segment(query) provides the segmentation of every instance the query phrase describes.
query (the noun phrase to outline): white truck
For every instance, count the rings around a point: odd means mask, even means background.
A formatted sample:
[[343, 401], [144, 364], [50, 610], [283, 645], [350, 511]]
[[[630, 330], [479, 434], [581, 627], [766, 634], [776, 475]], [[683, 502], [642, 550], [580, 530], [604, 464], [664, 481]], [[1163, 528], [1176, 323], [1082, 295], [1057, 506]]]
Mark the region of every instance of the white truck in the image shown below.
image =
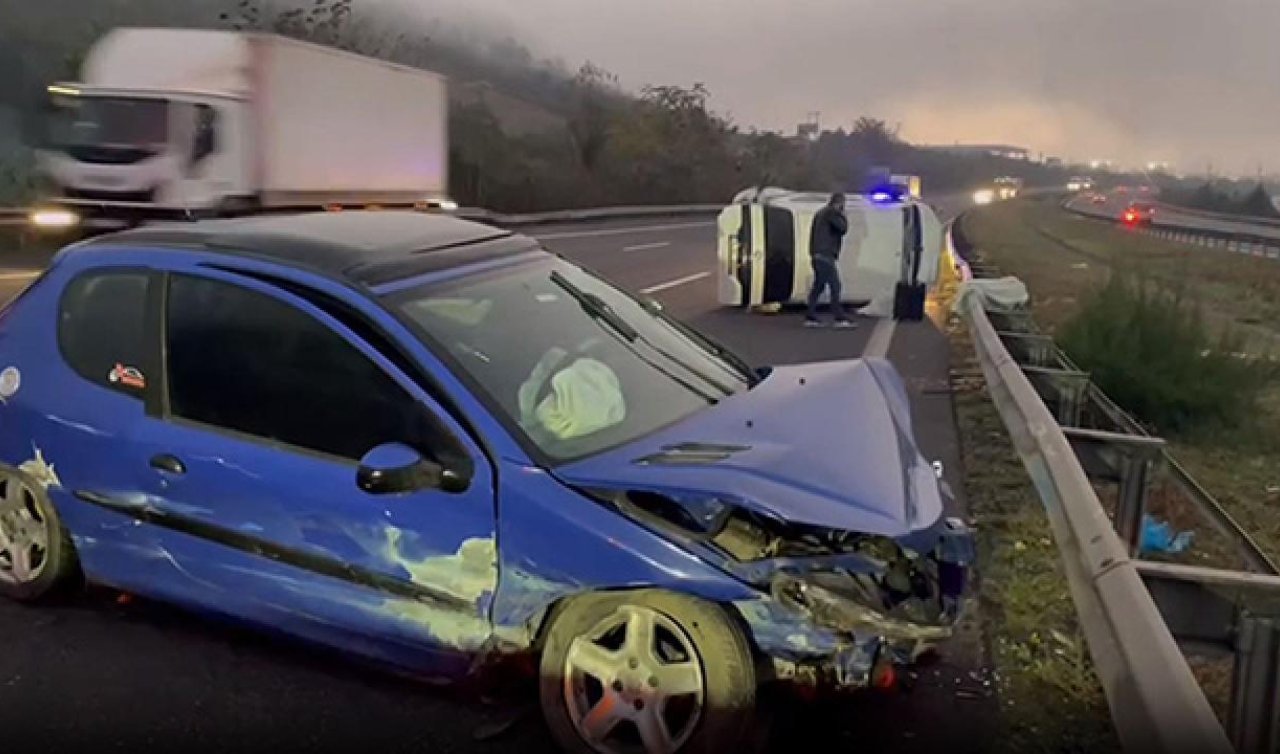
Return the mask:
[[67, 226], [84, 220], [107, 225], [129, 224], [148, 218], [189, 218], [243, 214], [266, 210], [356, 206], [405, 206], [452, 209], [447, 193], [447, 96], [445, 79], [439, 75], [268, 34], [178, 29], [123, 28], [110, 31], [91, 48], [83, 64], [82, 82], [49, 85], [49, 119], [37, 154], [46, 190], [45, 204], [32, 218], [40, 226]]

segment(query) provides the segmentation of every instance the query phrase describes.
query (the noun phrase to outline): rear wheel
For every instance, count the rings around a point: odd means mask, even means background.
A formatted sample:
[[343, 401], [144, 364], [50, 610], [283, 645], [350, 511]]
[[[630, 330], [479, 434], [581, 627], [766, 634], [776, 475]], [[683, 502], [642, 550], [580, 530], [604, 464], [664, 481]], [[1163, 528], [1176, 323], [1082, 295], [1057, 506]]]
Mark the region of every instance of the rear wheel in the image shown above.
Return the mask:
[[547, 723], [561, 746], [570, 752], [607, 754], [732, 751], [760, 739], [756, 711], [756, 678], [751, 650], [741, 629], [719, 606], [686, 596], [657, 591], [587, 595], [571, 601], [554, 619], [543, 651], [541, 669], [541, 701]]
[[47, 596], [61, 586], [73, 581], [79, 573], [73, 545], [42, 486], [26, 474], [0, 468], [0, 595], [20, 601], [35, 601]]

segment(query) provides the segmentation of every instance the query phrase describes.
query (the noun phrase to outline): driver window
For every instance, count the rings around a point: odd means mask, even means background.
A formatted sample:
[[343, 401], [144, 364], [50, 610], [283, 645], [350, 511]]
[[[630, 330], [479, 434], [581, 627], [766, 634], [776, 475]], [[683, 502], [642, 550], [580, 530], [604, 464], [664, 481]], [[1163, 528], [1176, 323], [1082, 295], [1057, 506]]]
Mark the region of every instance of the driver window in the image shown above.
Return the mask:
[[378, 445], [399, 441], [436, 460], [456, 445], [444, 427], [376, 364], [327, 326], [307, 314], [270, 296], [222, 281], [177, 275], [171, 277], [168, 311], [168, 362], [171, 411], [175, 417], [354, 462]]
[[210, 156], [217, 149], [217, 111], [212, 107], [205, 104], [197, 104], [195, 108], [195, 121], [192, 162], [198, 163]]

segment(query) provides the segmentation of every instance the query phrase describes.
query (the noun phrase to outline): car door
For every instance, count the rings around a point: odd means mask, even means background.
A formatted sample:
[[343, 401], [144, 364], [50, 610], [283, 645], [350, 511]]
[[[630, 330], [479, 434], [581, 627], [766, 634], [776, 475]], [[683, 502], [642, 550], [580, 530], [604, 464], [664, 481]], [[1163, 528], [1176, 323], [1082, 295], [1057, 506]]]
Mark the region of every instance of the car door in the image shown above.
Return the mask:
[[[429, 396], [384, 354], [310, 302], [256, 280], [211, 271], [167, 276], [163, 308], [163, 392], [134, 433], [133, 488], [124, 495], [101, 494], [95, 502], [136, 520], [130, 538], [141, 560], [151, 565], [146, 581], [165, 596], [206, 606], [401, 664], [426, 664], [446, 674], [461, 667], [459, 657], [480, 647], [489, 638], [488, 606], [496, 587], [495, 504], [491, 468], [485, 457]], [[412, 451], [457, 473], [466, 483], [447, 491], [437, 484], [398, 494], [374, 494], [356, 483], [362, 455], [391, 442], [391, 450]]]

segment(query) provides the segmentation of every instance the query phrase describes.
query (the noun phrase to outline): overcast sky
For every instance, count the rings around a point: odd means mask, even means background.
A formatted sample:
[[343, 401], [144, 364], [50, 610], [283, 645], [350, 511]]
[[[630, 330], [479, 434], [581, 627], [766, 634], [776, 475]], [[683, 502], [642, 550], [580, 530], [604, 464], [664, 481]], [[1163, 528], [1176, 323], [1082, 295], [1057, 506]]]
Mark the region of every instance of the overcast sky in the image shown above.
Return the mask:
[[[823, 126], [847, 125], [862, 114], [901, 123], [902, 135], [915, 142], [1001, 142], [1025, 146], [1036, 152], [1082, 159], [1101, 157], [1129, 162], [1170, 161], [1182, 169], [1252, 174], [1257, 168], [1280, 169], [1280, 0], [771, 0], [466, 0], [465, 6], [505, 28], [539, 54], [576, 63], [587, 58], [619, 74], [624, 84], [706, 82], [716, 107], [740, 124], [790, 130], [811, 111], [820, 111]], [[449, 1], [419, 0], [433, 14]]]

